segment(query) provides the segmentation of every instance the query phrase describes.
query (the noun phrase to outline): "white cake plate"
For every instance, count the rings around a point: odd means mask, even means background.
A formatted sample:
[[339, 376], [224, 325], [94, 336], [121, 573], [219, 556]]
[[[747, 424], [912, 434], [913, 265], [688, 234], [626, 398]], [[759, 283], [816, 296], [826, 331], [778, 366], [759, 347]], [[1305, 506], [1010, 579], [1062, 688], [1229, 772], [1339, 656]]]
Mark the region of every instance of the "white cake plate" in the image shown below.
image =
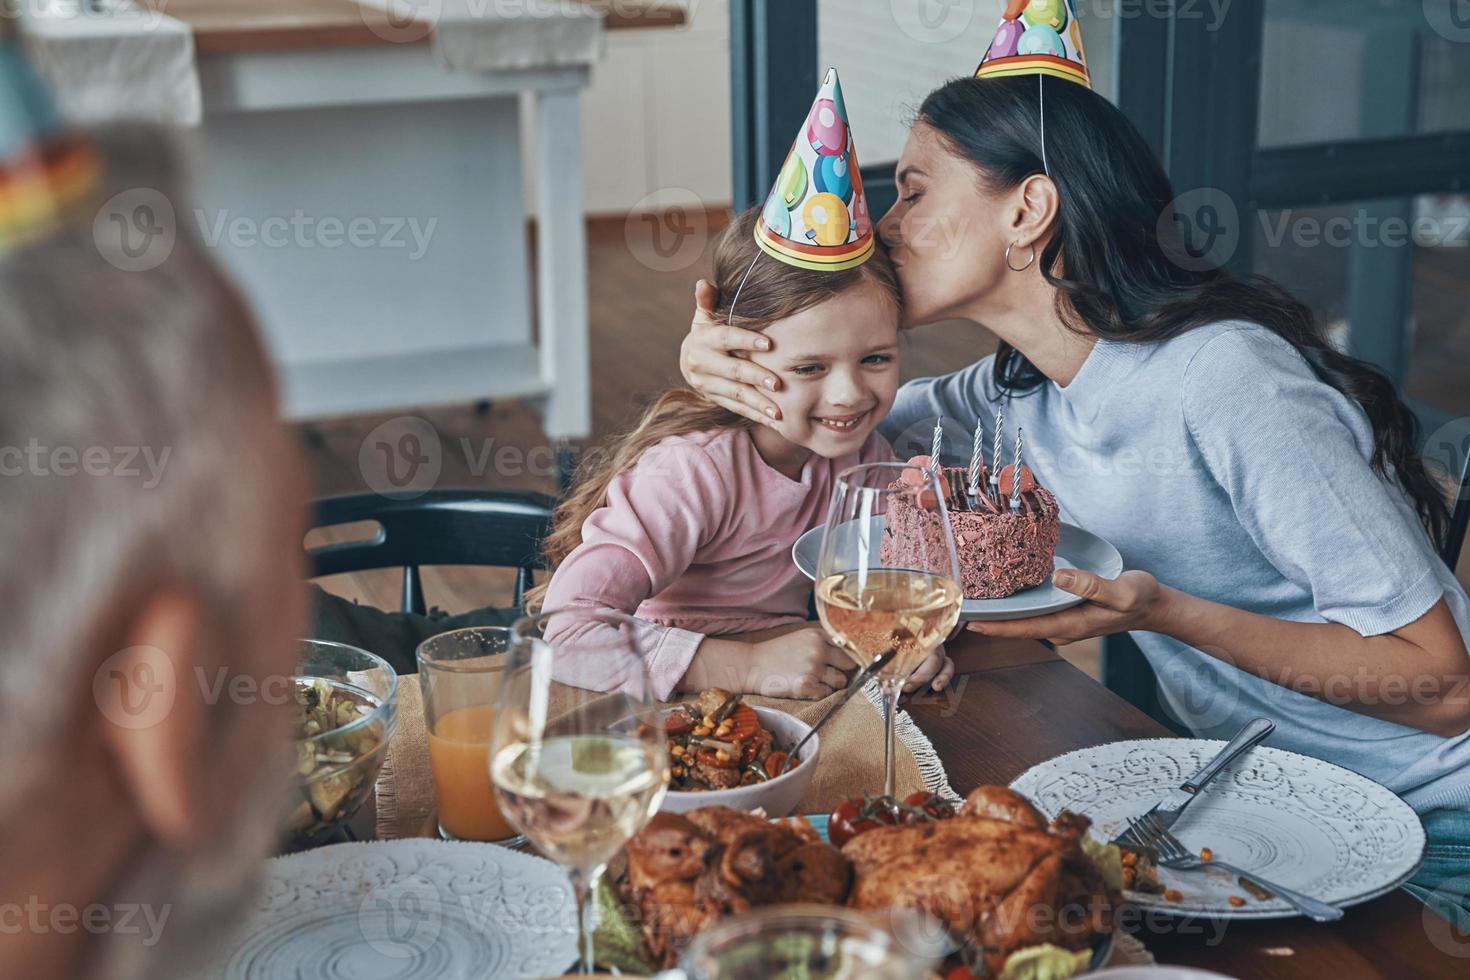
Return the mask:
[[[965, 599], [961, 612], [960, 621], [992, 621], [1030, 618], [1059, 611], [1081, 603], [1082, 598], [1054, 587], [1049, 576], [1041, 584], [1001, 599]], [[1055, 561], [1056, 568], [1072, 567], [1086, 570], [1108, 579], [1116, 578], [1124, 569], [1122, 557], [1114, 546], [1100, 537], [1071, 524], [1062, 523]], [[793, 561], [803, 573], [814, 580], [822, 542], [823, 527], [818, 526], [803, 534], [793, 546]], [[854, 533], [856, 521], [841, 526], [836, 533]], [[882, 515], [870, 519], [881, 531]]]

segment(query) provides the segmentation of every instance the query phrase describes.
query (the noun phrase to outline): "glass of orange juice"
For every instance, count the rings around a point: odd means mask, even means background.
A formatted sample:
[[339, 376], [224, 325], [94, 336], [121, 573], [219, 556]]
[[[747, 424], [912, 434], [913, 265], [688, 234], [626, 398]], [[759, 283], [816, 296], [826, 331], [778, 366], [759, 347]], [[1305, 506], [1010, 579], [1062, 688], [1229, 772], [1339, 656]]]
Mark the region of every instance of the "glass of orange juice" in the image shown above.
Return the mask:
[[524, 840], [500, 813], [491, 784], [489, 756], [496, 701], [514, 635], [509, 628], [477, 627], [442, 633], [419, 644], [416, 656], [427, 730], [440, 836], [446, 839], [491, 842], [512, 846]]

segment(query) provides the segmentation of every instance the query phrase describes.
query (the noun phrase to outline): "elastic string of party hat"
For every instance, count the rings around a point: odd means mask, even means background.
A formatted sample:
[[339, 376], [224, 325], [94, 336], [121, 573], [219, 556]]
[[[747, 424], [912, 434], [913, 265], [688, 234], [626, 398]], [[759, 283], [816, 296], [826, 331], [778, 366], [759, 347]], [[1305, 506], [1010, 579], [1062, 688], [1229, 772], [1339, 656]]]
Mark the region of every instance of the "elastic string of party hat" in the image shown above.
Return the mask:
[[1045, 126], [1044, 85], [1045, 73], [1037, 73], [1039, 90], [1041, 153], [1044, 173], [1050, 178], [1049, 167], [1047, 162], [1046, 149]]
[[738, 286], [732, 301], [730, 309], [727, 315], [727, 325], [733, 325], [733, 320], [740, 295], [756, 263], [759, 259], [762, 253], [758, 250], [747, 269]]

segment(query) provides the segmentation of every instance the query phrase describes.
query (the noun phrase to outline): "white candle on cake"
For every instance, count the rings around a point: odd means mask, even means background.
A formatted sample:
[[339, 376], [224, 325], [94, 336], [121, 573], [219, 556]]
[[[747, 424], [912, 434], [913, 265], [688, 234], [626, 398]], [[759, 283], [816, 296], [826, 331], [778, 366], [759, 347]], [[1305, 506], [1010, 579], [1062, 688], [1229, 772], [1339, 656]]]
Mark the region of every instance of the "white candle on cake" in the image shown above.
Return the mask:
[[1010, 498], [1010, 510], [1019, 511], [1021, 507], [1021, 490], [1022, 482], [1021, 478], [1022, 458], [1022, 430], [1018, 426], [1012, 469], [1012, 486]]
[[1004, 422], [1004, 409], [999, 408], [996, 415], [996, 425], [991, 462], [991, 471], [989, 481], [991, 489], [991, 495], [996, 504], [1000, 503], [999, 480], [999, 474], [1001, 467], [1002, 437]]
[[967, 493], [973, 498], [979, 495], [980, 476], [983, 466], [983, 419], [977, 418], [973, 434], [972, 453], [969, 466]]

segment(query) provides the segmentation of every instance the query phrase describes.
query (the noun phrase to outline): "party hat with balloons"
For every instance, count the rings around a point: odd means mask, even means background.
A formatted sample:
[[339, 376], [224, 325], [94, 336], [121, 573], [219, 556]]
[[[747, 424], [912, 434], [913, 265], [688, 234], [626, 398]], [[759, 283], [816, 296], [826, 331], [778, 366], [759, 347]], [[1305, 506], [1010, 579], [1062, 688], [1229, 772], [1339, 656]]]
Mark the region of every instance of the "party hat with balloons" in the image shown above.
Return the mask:
[[0, 255], [47, 236], [75, 213], [86, 209], [100, 183], [101, 165], [93, 145], [83, 137], [65, 130], [45, 89], [22, 50], [12, 17], [0, 21]]
[[755, 239], [764, 252], [790, 265], [818, 271], [836, 271], [858, 267], [873, 254], [875, 240], [837, 70], [829, 68], [803, 127], [790, 151], [756, 224]]
[[1027, 75], [1049, 75], [1075, 82], [1091, 88], [1090, 75], [1086, 63], [1080, 28], [1072, 0], [1009, 0], [1001, 23], [975, 75], [982, 78]]

